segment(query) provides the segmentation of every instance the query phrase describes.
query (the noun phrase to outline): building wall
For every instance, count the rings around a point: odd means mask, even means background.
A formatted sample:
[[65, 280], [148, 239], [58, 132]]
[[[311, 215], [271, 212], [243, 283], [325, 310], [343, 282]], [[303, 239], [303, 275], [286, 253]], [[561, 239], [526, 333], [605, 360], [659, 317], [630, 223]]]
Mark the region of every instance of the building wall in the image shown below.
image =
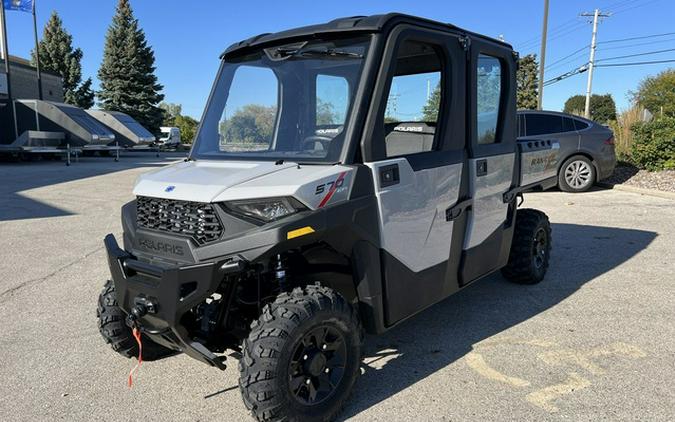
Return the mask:
[[[19, 58], [10, 57], [10, 79], [12, 95], [14, 99], [34, 99], [38, 98], [38, 90], [36, 69], [29, 65], [27, 61]], [[48, 101], [63, 102], [64, 100], [62, 82], [62, 78], [58, 75], [50, 73], [42, 72], [42, 83], [43, 99]], [[0, 68], [4, 69], [4, 61], [0, 59]]]

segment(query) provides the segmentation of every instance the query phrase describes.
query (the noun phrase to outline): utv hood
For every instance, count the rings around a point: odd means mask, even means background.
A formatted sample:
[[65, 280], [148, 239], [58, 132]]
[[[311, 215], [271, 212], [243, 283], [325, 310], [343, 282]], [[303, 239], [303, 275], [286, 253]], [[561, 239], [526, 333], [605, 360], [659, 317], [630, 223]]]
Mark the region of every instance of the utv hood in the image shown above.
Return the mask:
[[296, 165], [292, 163], [286, 163], [277, 165], [273, 162], [242, 162], [230, 161], [226, 162], [208, 161], [191, 161], [183, 162], [158, 169], [142, 175], [138, 178], [133, 193], [137, 196], [143, 196], [200, 202], [211, 202], [229, 188], [253, 180], [262, 176], [277, 172]]

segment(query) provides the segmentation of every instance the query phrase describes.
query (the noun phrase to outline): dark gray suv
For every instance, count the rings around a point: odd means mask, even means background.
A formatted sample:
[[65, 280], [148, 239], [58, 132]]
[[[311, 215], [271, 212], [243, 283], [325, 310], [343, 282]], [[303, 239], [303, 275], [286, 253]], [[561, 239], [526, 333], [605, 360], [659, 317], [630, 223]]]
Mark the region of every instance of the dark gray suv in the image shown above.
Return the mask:
[[520, 110], [518, 116], [519, 139], [540, 139], [544, 137], [558, 140], [560, 144], [560, 150], [558, 166], [558, 185], [561, 190], [569, 192], [585, 192], [596, 182], [612, 175], [616, 162], [613, 132], [608, 128], [597, 123], [580, 117], [558, 112], [548, 111]]

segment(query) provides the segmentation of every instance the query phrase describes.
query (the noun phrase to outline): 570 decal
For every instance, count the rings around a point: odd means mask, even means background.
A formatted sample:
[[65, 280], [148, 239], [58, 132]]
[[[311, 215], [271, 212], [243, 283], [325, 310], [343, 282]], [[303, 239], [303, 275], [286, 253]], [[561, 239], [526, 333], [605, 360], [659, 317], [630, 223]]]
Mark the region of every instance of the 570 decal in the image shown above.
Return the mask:
[[315, 195], [319, 195], [327, 191], [325, 195], [318, 206], [320, 208], [326, 205], [333, 195], [338, 189], [342, 188], [344, 184], [344, 180], [347, 172], [343, 172], [338, 175], [337, 180], [333, 181], [327, 182], [323, 184], [317, 185], [315, 191]]
[[334, 181], [332, 181], [322, 184], [316, 186], [315, 194], [318, 195], [325, 192], [326, 188], [330, 191], [331, 190], [332, 190], [334, 186], [336, 189], [342, 187], [344, 183], [344, 178], [339, 178]]

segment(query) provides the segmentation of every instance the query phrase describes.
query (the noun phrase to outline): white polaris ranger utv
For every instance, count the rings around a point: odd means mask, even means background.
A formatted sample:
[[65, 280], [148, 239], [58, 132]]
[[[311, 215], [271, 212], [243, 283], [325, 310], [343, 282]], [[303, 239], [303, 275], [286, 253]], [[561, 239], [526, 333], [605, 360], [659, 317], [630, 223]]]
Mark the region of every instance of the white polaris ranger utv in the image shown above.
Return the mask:
[[521, 192], [546, 188], [556, 183], [557, 142], [547, 140], [516, 142], [516, 55], [508, 44], [441, 23], [398, 14], [380, 16], [343, 18], [323, 24], [253, 37], [227, 48], [188, 160], [140, 176], [134, 190], [137, 199], [122, 207], [123, 249], [111, 234], [105, 240], [112, 277], [100, 297], [98, 311], [100, 332], [116, 351], [129, 358], [139, 353], [131, 328], [141, 333], [143, 358], [152, 359], [179, 352], [224, 370], [226, 350], [240, 351], [240, 388], [246, 407], [261, 421], [325, 421], [333, 418], [347, 399], [359, 372], [363, 332], [378, 334], [500, 268], [505, 277], [524, 284], [541, 282], [548, 266], [552, 232], [547, 217], [539, 211], [517, 208]]

